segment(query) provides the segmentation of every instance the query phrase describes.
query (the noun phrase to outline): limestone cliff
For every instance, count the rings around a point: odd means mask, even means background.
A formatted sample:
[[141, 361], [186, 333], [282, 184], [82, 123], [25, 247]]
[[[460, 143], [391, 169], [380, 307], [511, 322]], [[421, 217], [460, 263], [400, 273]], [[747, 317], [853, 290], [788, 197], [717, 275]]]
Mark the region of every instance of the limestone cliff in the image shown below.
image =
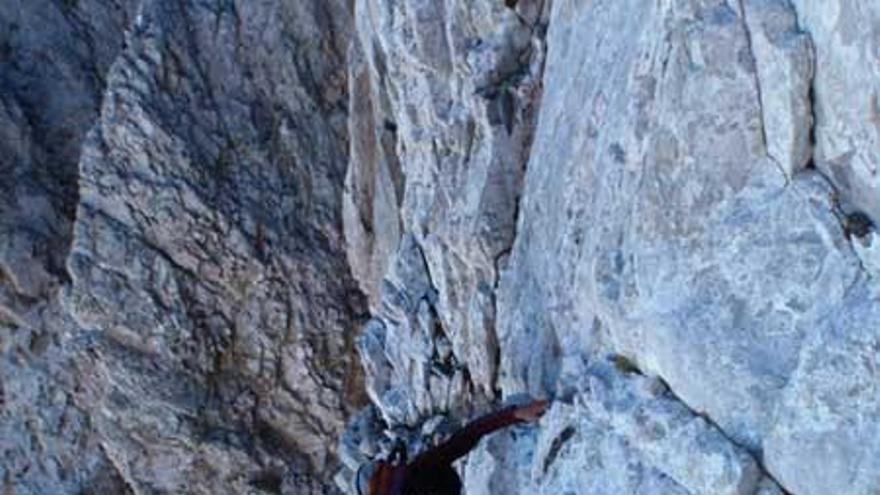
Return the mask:
[[873, 222], [880, 221], [880, 9], [873, 0], [187, 0], [11, 0], [0, 2], [0, 377], [0, 481], [5, 493], [347, 493], [357, 466], [403, 436], [414, 451], [458, 422], [523, 394], [555, 399], [541, 422], [492, 436], [458, 466], [470, 494], [873, 494], [880, 485], [880, 256]]

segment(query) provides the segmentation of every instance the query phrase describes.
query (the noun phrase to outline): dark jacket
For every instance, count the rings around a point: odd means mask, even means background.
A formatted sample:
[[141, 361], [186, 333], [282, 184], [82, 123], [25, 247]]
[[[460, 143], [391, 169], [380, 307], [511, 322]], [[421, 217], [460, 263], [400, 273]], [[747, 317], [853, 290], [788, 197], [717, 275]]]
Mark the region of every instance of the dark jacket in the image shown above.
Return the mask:
[[408, 463], [403, 460], [397, 464], [379, 460], [369, 485], [369, 495], [459, 495], [461, 491], [461, 480], [451, 464], [471, 451], [485, 435], [514, 424], [528, 421], [521, 413], [526, 410], [535, 410], [534, 419], [541, 415], [548, 405], [547, 401], [539, 401], [523, 406], [512, 406], [481, 417], [475, 420], [442, 443], [418, 455], [413, 461]]

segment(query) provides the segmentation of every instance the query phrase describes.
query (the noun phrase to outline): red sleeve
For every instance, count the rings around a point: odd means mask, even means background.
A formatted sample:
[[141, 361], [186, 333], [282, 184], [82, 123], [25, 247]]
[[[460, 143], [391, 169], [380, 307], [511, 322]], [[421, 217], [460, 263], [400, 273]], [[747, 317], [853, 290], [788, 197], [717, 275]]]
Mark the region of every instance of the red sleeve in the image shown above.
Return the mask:
[[523, 421], [515, 416], [518, 406], [511, 406], [499, 411], [485, 415], [471, 422], [464, 428], [456, 432], [448, 439], [442, 443], [422, 453], [414, 459], [411, 465], [419, 467], [448, 465], [466, 454], [475, 447], [482, 437], [497, 430]]

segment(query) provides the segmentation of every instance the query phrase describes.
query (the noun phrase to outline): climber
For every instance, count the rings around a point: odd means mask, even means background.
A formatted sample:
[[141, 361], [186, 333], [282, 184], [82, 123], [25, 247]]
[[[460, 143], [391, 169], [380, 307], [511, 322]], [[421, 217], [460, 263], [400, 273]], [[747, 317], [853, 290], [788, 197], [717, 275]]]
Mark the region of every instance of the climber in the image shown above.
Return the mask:
[[525, 405], [511, 406], [476, 419], [440, 444], [431, 448], [415, 457], [412, 462], [407, 463], [405, 447], [401, 444], [396, 445], [388, 459], [371, 463], [369, 473], [363, 473], [359, 470], [356, 482], [359, 495], [459, 495], [461, 491], [461, 482], [456, 472], [452, 467], [453, 462], [467, 454], [485, 435], [514, 424], [535, 421], [543, 415], [550, 403], [545, 400], [538, 400]]

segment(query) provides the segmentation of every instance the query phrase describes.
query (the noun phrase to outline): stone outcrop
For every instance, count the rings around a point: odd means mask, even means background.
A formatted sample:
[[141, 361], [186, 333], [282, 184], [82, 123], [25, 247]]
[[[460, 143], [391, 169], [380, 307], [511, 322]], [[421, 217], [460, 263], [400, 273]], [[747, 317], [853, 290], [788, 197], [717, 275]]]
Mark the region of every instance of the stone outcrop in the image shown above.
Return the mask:
[[458, 465], [468, 493], [871, 494], [880, 486], [880, 331], [877, 169], [880, 156], [880, 9], [868, 0], [817, 2], [798, 0], [260, 0], [40, 0], [0, 3], [0, 386], [0, 479], [5, 493], [348, 493], [358, 466], [404, 438], [412, 455], [469, 417], [526, 395], [554, 398], [542, 421], [494, 434]]
[[[339, 435], [340, 426], [362, 401], [359, 367], [353, 352], [353, 339], [366, 308], [345, 262], [339, 196], [345, 168], [345, 39], [331, 36], [348, 30], [345, 6], [318, 2], [267, 5], [222, 3], [217, 7], [157, 2], [143, 5], [129, 37], [129, 47], [111, 68], [100, 118], [84, 146], [80, 166], [80, 198], [69, 265], [73, 282], [68, 305], [84, 328], [101, 328], [107, 340], [135, 352], [127, 365], [156, 366], [154, 380], [132, 382], [124, 392], [140, 397], [141, 405], [161, 407], [163, 421], [179, 424], [184, 436], [304, 454], [319, 473], [327, 469], [332, 448], [325, 440]], [[133, 407], [108, 420], [125, 432], [156, 418]], [[184, 388], [169, 396], [170, 387]]]
[[[532, 44], [545, 47], [536, 120], [517, 120], [533, 128], [522, 144], [528, 158], [517, 199], [517, 222], [509, 255], [500, 255], [496, 282], [490, 291], [448, 298], [450, 271], [460, 256], [430, 254], [450, 216], [435, 203], [417, 209], [419, 222], [406, 222], [411, 187], [442, 190], [442, 182], [466, 181], [472, 172], [451, 169], [439, 180], [421, 180], [422, 160], [411, 156], [409, 142], [398, 143], [404, 178], [403, 243], [387, 275], [383, 302], [361, 341], [372, 397], [393, 424], [419, 423], [412, 418], [456, 410], [451, 403], [430, 398], [484, 396], [490, 401], [522, 393], [556, 397], [560, 403], [531, 435], [493, 438], [462, 469], [474, 493], [780, 493], [870, 493], [878, 480], [875, 425], [880, 418], [873, 399], [876, 296], [870, 182], [860, 167], [829, 161], [831, 147], [846, 141], [864, 159], [876, 150], [867, 101], [849, 99], [870, 90], [873, 69], [843, 55], [864, 57], [877, 45], [866, 31], [878, 16], [859, 1], [838, 7], [745, 1], [599, 2], [555, 1], [541, 9], [533, 2], [514, 2], [517, 13], [544, 12], [547, 30], [531, 30]], [[666, 383], [682, 415], [658, 416], [657, 425], [683, 442], [653, 442], [640, 432], [639, 411], [623, 408], [619, 426], [595, 413], [608, 400], [578, 391], [597, 374], [590, 369], [610, 356]], [[470, 322], [454, 322], [485, 300], [492, 300], [491, 337], [473, 336]], [[465, 386], [435, 378], [447, 335]], [[683, 438], [691, 434], [717, 442], [718, 460], [706, 458]], [[457, 2], [444, 2], [448, 34], [467, 29], [455, 15]], [[442, 72], [442, 68], [423, 63], [398, 80]], [[541, 468], [555, 463], [562, 437], [569, 456], [556, 470]], [[420, 29], [378, 29], [371, 24], [368, 33], [420, 33]], [[418, 12], [420, 2], [392, 2], [402, 11]], [[417, 131], [443, 136], [443, 125], [429, 128], [421, 120]], [[605, 387], [619, 394], [628, 387], [613, 379]], [[469, 345], [454, 345], [458, 332], [469, 332]], [[430, 337], [439, 319], [444, 339]], [[460, 63], [461, 79], [471, 75], [468, 64]], [[852, 186], [840, 178], [859, 175]], [[464, 187], [459, 199], [475, 191]]]
[[[356, 48], [365, 60], [364, 78], [371, 91], [353, 95], [353, 108], [372, 107], [372, 125], [354, 134], [349, 179], [361, 184], [348, 190], [351, 203], [362, 206], [346, 216], [347, 230], [360, 232], [350, 237], [350, 257], [368, 261], [371, 255], [364, 248], [390, 242], [397, 246], [382, 283], [375, 277], [382, 272], [362, 270], [361, 282], [374, 302], [373, 320], [364, 333], [362, 351], [370, 381], [368, 392], [389, 420], [406, 422], [436, 410], [464, 411], [470, 405], [498, 398], [498, 355], [496, 293], [502, 268], [506, 265], [514, 236], [519, 197], [542, 93], [541, 75], [545, 56], [544, 38], [549, 4], [533, 3], [517, 11], [495, 1], [473, 6], [459, 2], [359, 1], [356, 13], [358, 36]], [[381, 211], [400, 219], [398, 223], [372, 221], [368, 214]], [[393, 155], [382, 144], [384, 138], [395, 144]]]
[[[11, 72], [4, 72], [4, 143], [8, 142], [13, 192], [4, 211], [3, 288], [6, 300], [4, 398], [4, 461], [0, 479], [21, 493], [267, 492], [326, 493], [336, 468], [335, 442], [348, 418], [367, 401], [353, 342], [368, 313], [344, 255], [341, 196], [347, 162], [347, 51], [353, 18], [348, 2], [187, 2], [146, 0], [129, 5], [62, 1], [4, 7], [3, 18], [21, 27], [7, 31]], [[48, 56], [58, 67], [39, 65]]]

